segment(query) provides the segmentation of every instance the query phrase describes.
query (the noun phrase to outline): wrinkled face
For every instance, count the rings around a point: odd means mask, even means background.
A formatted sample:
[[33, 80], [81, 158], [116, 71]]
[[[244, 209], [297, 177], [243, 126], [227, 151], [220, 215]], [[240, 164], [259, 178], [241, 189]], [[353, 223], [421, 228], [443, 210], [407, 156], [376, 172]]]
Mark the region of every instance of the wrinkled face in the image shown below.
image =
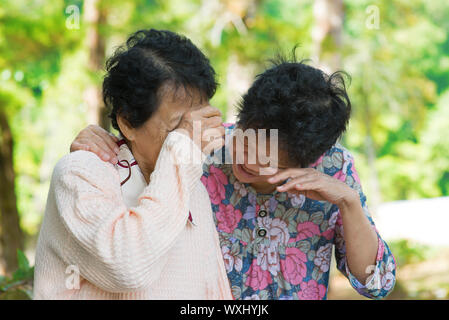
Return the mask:
[[[258, 192], [265, 193], [269, 193], [273, 191], [277, 185], [270, 184], [267, 180], [281, 170], [295, 166], [289, 160], [287, 153], [283, 148], [274, 148], [271, 144], [269, 137], [261, 140], [257, 134], [255, 139], [242, 138], [240, 135], [233, 138], [233, 145], [232, 149], [233, 159], [232, 169], [235, 176], [240, 182], [251, 184]], [[268, 161], [268, 156], [276, 161]], [[274, 155], [270, 151], [276, 152]]]
[[207, 99], [202, 99], [200, 94], [194, 91], [187, 93], [182, 87], [177, 90], [166, 90], [166, 93], [161, 97], [161, 101], [159, 107], [153, 114], [141, 127], [128, 130], [129, 133], [127, 137], [125, 131], [121, 129], [128, 141], [128, 145], [137, 161], [143, 173], [147, 172], [151, 173], [154, 169], [162, 146], [168, 134], [177, 128], [184, 114], [193, 108], [198, 108], [208, 104]]

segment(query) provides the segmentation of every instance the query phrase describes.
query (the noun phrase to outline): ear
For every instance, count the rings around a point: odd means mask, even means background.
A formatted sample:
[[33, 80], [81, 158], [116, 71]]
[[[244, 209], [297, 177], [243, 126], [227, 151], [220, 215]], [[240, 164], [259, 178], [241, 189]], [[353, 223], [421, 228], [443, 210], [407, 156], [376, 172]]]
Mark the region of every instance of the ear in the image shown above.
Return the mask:
[[135, 130], [126, 119], [118, 115], [116, 117], [118, 126], [119, 126], [121, 132], [128, 141], [133, 141], [135, 138]]

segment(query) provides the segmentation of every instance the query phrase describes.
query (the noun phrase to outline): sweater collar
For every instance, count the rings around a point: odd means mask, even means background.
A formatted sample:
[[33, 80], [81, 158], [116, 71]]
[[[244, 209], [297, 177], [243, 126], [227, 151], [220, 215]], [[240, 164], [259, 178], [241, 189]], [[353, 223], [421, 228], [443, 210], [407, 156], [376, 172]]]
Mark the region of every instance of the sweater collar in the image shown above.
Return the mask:
[[[118, 136], [120, 140], [116, 143], [119, 147], [119, 152], [117, 156], [118, 160], [116, 167], [119, 173], [121, 185], [122, 194], [125, 202], [128, 207], [133, 207], [139, 205], [139, 199], [144, 190], [147, 185], [145, 178], [139, 167], [139, 166], [125, 140], [122, 136]], [[189, 212], [189, 220], [195, 226], [191, 213]]]

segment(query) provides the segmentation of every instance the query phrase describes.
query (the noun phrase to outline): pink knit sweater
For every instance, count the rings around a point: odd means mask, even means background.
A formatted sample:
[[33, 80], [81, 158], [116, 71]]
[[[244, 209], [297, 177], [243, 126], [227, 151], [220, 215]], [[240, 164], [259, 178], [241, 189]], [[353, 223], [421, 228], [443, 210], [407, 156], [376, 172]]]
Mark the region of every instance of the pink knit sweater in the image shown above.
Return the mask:
[[[124, 194], [118, 167], [104, 162], [91, 152], [78, 151], [63, 157], [56, 166], [52, 178], [45, 215], [39, 236], [36, 254], [34, 292], [34, 299], [232, 299], [212, 213], [208, 194], [200, 180], [202, 173], [201, 161], [191, 162], [192, 151], [204, 161], [204, 154], [187, 136], [173, 131], [165, 140], [149, 184], [144, 186], [136, 195]], [[188, 219], [189, 211], [193, 219], [193, 224]], [[133, 207], [126, 203], [135, 202]]]

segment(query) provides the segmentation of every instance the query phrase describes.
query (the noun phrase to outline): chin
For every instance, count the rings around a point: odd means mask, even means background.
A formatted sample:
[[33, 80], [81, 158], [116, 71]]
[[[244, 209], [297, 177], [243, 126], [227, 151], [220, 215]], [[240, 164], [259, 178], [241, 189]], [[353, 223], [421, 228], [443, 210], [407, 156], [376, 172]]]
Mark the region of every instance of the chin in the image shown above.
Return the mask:
[[232, 168], [234, 176], [236, 177], [239, 182], [244, 183], [251, 183], [260, 182], [264, 180], [265, 180], [265, 176], [255, 175], [245, 170], [241, 164], [232, 164]]

